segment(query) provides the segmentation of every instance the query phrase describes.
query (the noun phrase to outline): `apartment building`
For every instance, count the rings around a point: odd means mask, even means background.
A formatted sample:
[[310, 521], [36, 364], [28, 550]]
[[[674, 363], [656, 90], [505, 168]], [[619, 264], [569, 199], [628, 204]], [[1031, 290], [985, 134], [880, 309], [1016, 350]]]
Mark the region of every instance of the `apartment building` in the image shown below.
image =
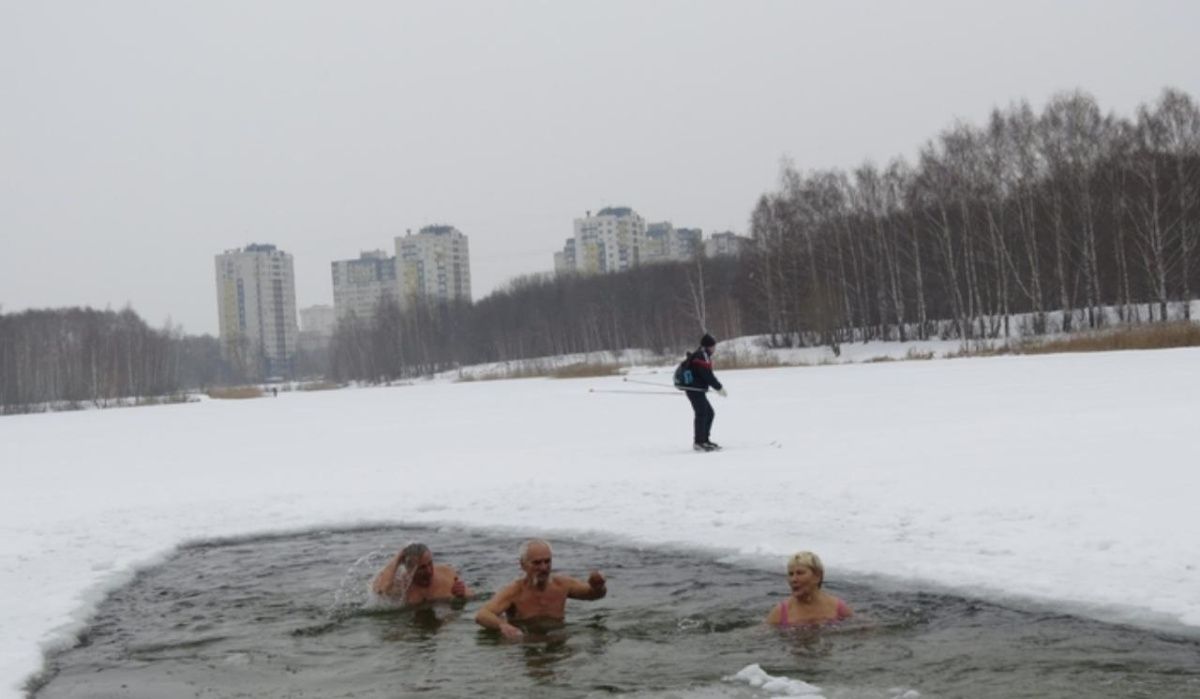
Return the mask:
[[671, 258], [677, 260], [689, 260], [694, 258], [705, 250], [703, 238], [702, 229], [696, 228], [680, 228], [675, 230], [670, 242], [669, 249]]
[[313, 353], [322, 351], [328, 347], [336, 328], [336, 312], [334, 306], [321, 304], [299, 309], [300, 325], [298, 340], [298, 346], [301, 351]]
[[336, 312], [334, 307], [326, 304], [320, 304], [299, 309], [300, 325], [300, 332], [329, 337], [333, 335], [336, 327]]
[[708, 240], [704, 241], [704, 250], [707, 257], [726, 256], [737, 256], [749, 243], [749, 239], [731, 232], [713, 233]]
[[396, 274], [400, 296], [405, 300], [416, 297], [442, 301], [459, 300], [472, 301], [468, 237], [451, 225], [433, 225], [421, 228], [415, 235], [410, 230], [403, 236], [394, 238]]
[[646, 239], [641, 258], [643, 263], [650, 263], [668, 261], [680, 261], [693, 259], [703, 249], [702, 233], [701, 229], [689, 228], [676, 228], [669, 222], [660, 222], [646, 225]]
[[653, 263], [672, 259], [670, 255], [670, 241], [673, 236], [674, 228], [670, 222], [649, 223], [646, 228], [645, 242], [641, 254], [641, 261], [645, 263]]
[[554, 253], [554, 268], [555, 274], [564, 274], [576, 271], [575, 238], [568, 238], [564, 246], [563, 250]]
[[229, 250], [215, 256], [220, 345], [223, 358], [252, 378], [291, 375], [298, 337], [293, 257], [269, 244], [252, 244], [240, 249]]
[[363, 320], [373, 320], [382, 299], [390, 299], [398, 303], [402, 302], [395, 258], [388, 255], [385, 250], [361, 251], [359, 258], [331, 262], [335, 315], [339, 320], [352, 314]]
[[576, 272], [588, 274], [614, 272], [630, 269], [641, 264], [643, 251], [646, 243], [646, 225], [642, 217], [628, 207], [606, 207], [593, 215], [589, 210], [585, 216], [574, 220], [574, 236], [568, 239], [561, 252], [555, 254], [555, 268], [557, 272]]

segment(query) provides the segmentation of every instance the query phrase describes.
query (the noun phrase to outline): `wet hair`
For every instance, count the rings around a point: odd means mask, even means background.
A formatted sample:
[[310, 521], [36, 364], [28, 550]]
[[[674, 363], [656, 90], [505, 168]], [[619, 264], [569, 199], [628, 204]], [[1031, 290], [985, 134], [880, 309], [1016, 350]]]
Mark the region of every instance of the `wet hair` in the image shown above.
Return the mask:
[[799, 551], [788, 560], [787, 569], [789, 575], [794, 568], [802, 566], [811, 569], [818, 575], [820, 579], [818, 587], [823, 585], [825, 572], [823, 564], [820, 558], [814, 553], [810, 551]]
[[413, 542], [407, 545], [401, 552], [401, 560], [406, 569], [413, 570], [419, 565], [421, 558], [431, 550], [425, 544]]
[[519, 558], [520, 562], [525, 563], [528, 559], [529, 550], [533, 545], [541, 544], [552, 550], [549, 543], [543, 539], [533, 538], [535, 539], [530, 539], [521, 544], [519, 551]]
[[706, 333], [702, 337], [699, 344], [703, 347], [714, 347], [717, 343], [715, 339], [711, 335]]

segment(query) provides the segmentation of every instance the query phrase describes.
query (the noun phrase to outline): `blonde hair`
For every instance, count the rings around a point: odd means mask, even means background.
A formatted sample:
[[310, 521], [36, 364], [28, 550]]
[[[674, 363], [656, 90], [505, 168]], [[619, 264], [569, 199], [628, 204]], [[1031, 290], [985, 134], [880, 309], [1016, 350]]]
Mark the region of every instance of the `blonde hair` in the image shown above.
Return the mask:
[[825, 572], [823, 564], [820, 558], [814, 553], [810, 551], [800, 551], [792, 556], [788, 561], [787, 566], [787, 570], [789, 573], [797, 567], [804, 566], [814, 571], [820, 578], [820, 584], [823, 584]]

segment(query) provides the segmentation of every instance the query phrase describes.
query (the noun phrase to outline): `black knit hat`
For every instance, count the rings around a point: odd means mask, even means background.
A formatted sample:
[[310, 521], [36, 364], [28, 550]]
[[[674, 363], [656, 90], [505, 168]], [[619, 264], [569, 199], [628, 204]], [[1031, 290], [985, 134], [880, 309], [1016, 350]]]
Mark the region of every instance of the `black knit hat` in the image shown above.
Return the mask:
[[711, 347], [716, 346], [717, 342], [711, 335], [706, 333], [703, 336], [700, 341], [700, 345], [703, 347]]

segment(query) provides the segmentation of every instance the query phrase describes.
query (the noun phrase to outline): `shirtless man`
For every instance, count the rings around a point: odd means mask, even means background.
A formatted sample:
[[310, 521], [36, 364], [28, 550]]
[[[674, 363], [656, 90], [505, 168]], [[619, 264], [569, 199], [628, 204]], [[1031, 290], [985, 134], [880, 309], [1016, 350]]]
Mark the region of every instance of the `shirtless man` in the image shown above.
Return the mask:
[[[392, 558], [371, 584], [372, 591], [381, 596], [397, 599], [402, 595], [404, 604], [412, 605], [424, 602], [467, 598], [471, 593], [452, 566], [441, 564], [434, 565], [431, 551], [424, 544], [414, 543], [408, 545]], [[403, 564], [404, 572], [397, 576], [397, 572]]]
[[506, 639], [519, 640], [525, 634], [511, 623], [539, 619], [548, 619], [560, 622], [564, 619], [566, 599], [594, 600], [606, 597], [606, 580], [600, 572], [592, 571], [586, 583], [567, 576], [551, 574], [551, 547], [545, 540], [531, 539], [523, 544], [520, 550], [520, 566], [526, 575], [502, 589], [476, 614], [476, 622], [486, 628], [500, 631]]

